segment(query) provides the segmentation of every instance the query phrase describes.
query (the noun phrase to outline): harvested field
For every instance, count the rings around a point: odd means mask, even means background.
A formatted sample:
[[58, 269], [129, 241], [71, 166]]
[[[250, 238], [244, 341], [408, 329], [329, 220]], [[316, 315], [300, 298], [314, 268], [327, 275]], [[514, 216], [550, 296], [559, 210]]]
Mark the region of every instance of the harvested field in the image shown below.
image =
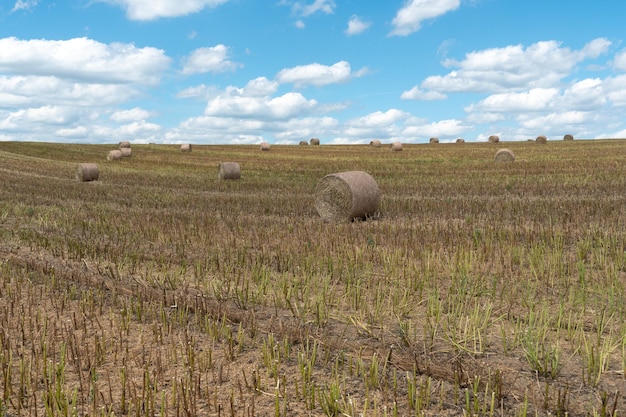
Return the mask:
[[[98, 182], [79, 187], [72, 171], [81, 161], [101, 160], [111, 145], [90, 145], [0, 142], [0, 403], [3, 415], [262, 416], [466, 416], [613, 416], [625, 414], [626, 326], [626, 170], [622, 155], [626, 140], [576, 140], [538, 146], [530, 141], [505, 143], [518, 157], [514, 164], [494, 164], [494, 145], [486, 142], [454, 146], [404, 145], [402, 153], [372, 152], [369, 145], [307, 147], [275, 145], [260, 157], [258, 146], [194, 145], [192, 154], [180, 153], [180, 145], [133, 145], [133, 158], [124, 164], [101, 164]], [[356, 170], [370, 173], [380, 188], [380, 217], [367, 221], [324, 223], [313, 206], [316, 184], [328, 173]], [[239, 181], [220, 181], [214, 173], [219, 162], [239, 161], [246, 171]]]

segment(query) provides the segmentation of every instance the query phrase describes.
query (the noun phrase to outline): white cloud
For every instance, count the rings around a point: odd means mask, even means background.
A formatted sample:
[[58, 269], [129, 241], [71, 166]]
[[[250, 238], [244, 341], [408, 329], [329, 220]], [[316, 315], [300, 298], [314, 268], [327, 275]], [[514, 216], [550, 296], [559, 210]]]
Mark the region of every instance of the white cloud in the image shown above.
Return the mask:
[[305, 4], [298, 1], [295, 2], [285, 1], [280, 2], [279, 5], [286, 5], [291, 4], [293, 12], [298, 15], [303, 17], [307, 17], [316, 13], [320, 12], [326, 14], [333, 14], [336, 7], [335, 1], [331, 0], [314, 0], [313, 3]]
[[348, 36], [351, 36], [360, 34], [367, 30], [371, 26], [371, 22], [366, 22], [362, 20], [357, 15], [352, 15], [348, 22], [348, 26], [345, 32]]
[[229, 48], [222, 44], [219, 44], [213, 47], [209, 47], [199, 48], [193, 51], [188, 57], [184, 59], [184, 65], [182, 71], [182, 73], [187, 75], [192, 74], [212, 72], [216, 73], [234, 70], [242, 65], [229, 60]]
[[548, 88], [553, 87], [569, 75], [582, 60], [589, 58], [593, 58], [607, 50], [610, 42], [601, 37], [590, 42], [579, 51], [574, 51], [561, 46], [560, 42], [552, 41], [541, 41], [526, 47], [519, 45], [513, 45], [500, 48], [493, 48], [468, 53], [462, 61], [448, 59], [443, 62], [444, 66], [459, 68], [443, 76], [429, 76], [418, 86], [423, 90], [429, 90], [443, 92], [492, 92], [517, 91], [535, 88]]
[[206, 7], [213, 8], [225, 3], [230, 0], [97, 0], [121, 6], [126, 10], [127, 17], [132, 20], [152, 20], [164, 17], [175, 17], [182, 16], [198, 12]]
[[134, 122], [144, 120], [151, 116], [150, 112], [140, 108], [136, 107], [135, 108], [126, 110], [122, 110], [114, 112], [110, 117], [110, 119], [116, 122], [122, 123], [127, 122]]
[[20, 10], [29, 10], [33, 8], [38, 5], [38, 0], [17, 0], [14, 6], [10, 12], [14, 12]]
[[431, 137], [446, 138], [456, 138], [471, 128], [471, 126], [465, 125], [462, 120], [452, 119], [428, 123], [422, 123], [418, 121], [414, 124], [409, 124], [406, 128], [402, 130], [401, 135], [404, 137], [410, 138], [409, 141], [415, 141], [420, 140], [425, 141]]
[[126, 137], [147, 136], [153, 135], [161, 130], [161, 126], [157, 124], [147, 122], [144, 120], [136, 121], [119, 127], [117, 131], [121, 136]]
[[84, 83], [91, 82], [102, 84], [116, 83], [156, 84], [171, 62], [162, 50], [150, 47], [138, 48], [131, 44], [113, 43], [108, 45], [86, 38], [77, 38], [66, 40], [22, 40], [12, 37], [0, 39], [0, 72], [24, 75], [39, 75], [52, 76]]
[[559, 93], [558, 89], [552, 88], [535, 88], [525, 92], [515, 93], [504, 93], [491, 95], [475, 104], [469, 106], [465, 111], [472, 112], [476, 111], [491, 112], [535, 112], [544, 111], [553, 107], [555, 99], [557, 98]]
[[434, 18], [455, 10], [460, 6], [460, 0], [409, 0], [397, 13], [392, 22], [393, 29], [390, 35], [406, 36], [419, 30], [423, 21]]
[[349, 80], [351, 75], [351, 71], [350, 64], [345, 61], [341, 61], [329, 66], [317, 63], [306, 65], [298, 66], [281, 70], [275, 78], [281, 83], [292, 83], [298, 86], [308, 85], [309, 84], [319, 86], [345, 82]]
[[304, 22], [301, 20], [297, 20], [294, 24], [297, 29], [304, 29], [306, 27]]
[[401, 99], [410, 100], [435, 101], [433, 100], [443, 100], [447, 98], [445, 94], [435, 91], [424, 91], [416, 86], [411, 89], [403, 92], [400, 97]]

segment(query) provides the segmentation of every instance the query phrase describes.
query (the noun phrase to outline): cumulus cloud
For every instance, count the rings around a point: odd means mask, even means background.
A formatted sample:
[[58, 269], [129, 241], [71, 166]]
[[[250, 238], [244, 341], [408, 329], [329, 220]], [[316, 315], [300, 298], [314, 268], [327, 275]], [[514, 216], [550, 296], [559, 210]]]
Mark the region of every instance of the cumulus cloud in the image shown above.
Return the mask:
[[345, 61], [341, 61], [329, 66], [317, 63], [306, 65], [298, 66], [281, 70], [275, 78], [281, 83], [292, 83], [298, 86], [311, 85], [320, 86], [345, 82], [351, 78], [351, 68], [349, 63]]
[[116, 43], [106, 44], [86, 38], [77, 38], [66, 40], [46, 40], [42, 39], [24, 40], [10, 37], [0, 39], [0, 72], [12, 74], [49, 76], [81, 82], [96, 82], [100, 84], [117, 83], [157, 84], [170, 63], [170, 59], [159, 49], [150, 47], [138, 48], [131, 44]]
[[424, 91], [416, 86], [411, 89], [403, 92], [401, 95], [401, 99], [410, 100], [419, 100], [426, 101], [443, 100], [447, 98], [446, 95], [437, 91]]
[[136, 107], [131, 109], [126, 110], [122, 110], [114, 112], [110, 117], [110, 119], [116, 122], [122, 123], [129, 122], [134, 122], [144, 120], [151, 116], [150, 112], [140, 108]]
[[371, 25], [372, 23], [361, 20], [362, 19], [354, 14], [348, 21], [348, 26], [345, 32], [348, 36], [351, 36], [360, 34], [367, 30]]
[[436, 75], [427, 77], [417, 86], [403, 94], [406, 98], [419, 97], [427, 92], [466, 92], [497, 93], [513, 91], [519, 91], [536, 88], [552, 88], [569, 76], [579, 63], [586, 59], [595, 58], [607, 51], [611, 43], [602, 37], [591, 41], [580, 50], [572, 50], [555, 41], [541, 41], [525, 47], [521, 45], [512, 45], [500, 48], [492, 48], [468, 53], [462, 61], [447, 59], [443, 62], [443, 66], [457, 68], [442, 76]]
[[38, 0], [17, 0], [14, 6], [11, 10], [11, 12], [15, 12], [19, 10], [29, 10], [33, 8], [38, 5]]
[[392, 21], [393, 29], [389, 35], [406, 36], [419, 30], [423, 21], [434, 18], [455, 10], [460, 6], [460, 0], [410, 0], [399, 10]]
[[127, 17], [132, 20], [153, 20], [165, 17], [175, 17], [182, 16], [198, 12], [205, 8], [214, 8], [225, 3], [230, 0], [96, 0], [120, 6], [126, 10]]
[[465, 109], [469, 112], [477, 111], [494, 112], [535, 112], [544, 111], [553, 106], [555, 98], [558, 97], [559, 90], [555, 88], [535, 88], [525, 92], [494, 94]]
[[184, 59], [184, 65], [182, 71], [182, 73], [187, 75], [192, 74], [213, 72], [216, 73], [234, 70], [242, 65], [229, 60], [229, 48], [222, 44], [211, 47], [197, 48], [188, 57]]
[[294, 14], [301, 17], [307, 17], [317, 13], [333, 14], [336, 7], [335, 0], [315, 0], [311, 3], [304, 3], [299, 1], [285, 0], [281, 0], [277, 5], [286, 6], [290, 6]]

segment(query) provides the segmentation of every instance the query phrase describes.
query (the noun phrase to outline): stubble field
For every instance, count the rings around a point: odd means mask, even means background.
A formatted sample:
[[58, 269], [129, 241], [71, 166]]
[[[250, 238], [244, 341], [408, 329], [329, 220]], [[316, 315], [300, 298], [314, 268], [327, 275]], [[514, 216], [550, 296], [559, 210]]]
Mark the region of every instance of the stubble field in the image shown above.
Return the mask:
[[[268, 153], [255, 146], [194, 146], [190, 154], [173, 145], [132, 145], [132, 157], [106, 162], [106, 153], [117, 146], [0, 142], [0, 415], [5, 416], [532, 416], [616, 416], [626, 413], [626, 140], [580, 140], [570, 141], [404, 145], [402, 153], [365, 146], [272, 146]], [[373, 176], [381, 189], [380, 215], [375, 220], [324, 224], [314, 209], [314, 187], [325, 174], [362, 169]], [[83, 183], [73, 177], [77, 165], [96, 161], [101, 175], [98, 181]], [[240, 162], [241, 180], [218, 181], [218, 162]], [[494, 163], [494, 152], [506, 146], [517, 156], [514, 163]]]

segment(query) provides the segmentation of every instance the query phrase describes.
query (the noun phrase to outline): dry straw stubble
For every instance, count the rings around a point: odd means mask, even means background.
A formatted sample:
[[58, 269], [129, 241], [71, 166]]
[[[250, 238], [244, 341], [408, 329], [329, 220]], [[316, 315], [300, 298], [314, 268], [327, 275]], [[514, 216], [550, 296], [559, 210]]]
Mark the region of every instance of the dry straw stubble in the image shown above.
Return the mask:
[[325, 222], [343, 222], [355, 219], [363, 219], [377, 215], [380, 201], [380, 189], [372, 176], [364, 171], [349, 171], [338, 173], [328, 174], [318, 182], [315, 192], [315, 209]]
[[98, 180], [99, 176], [99, 169], [96, 163], [79, 163], [76, 169], [75, 176], [78, 181], [85, 182], [94, 181]]
[[218, 167], [218, 180], [235, 180], [240, 179], [241, 175], [241, 171], [239, 163], [235, 162], [221, 162]]
[[495, 162], [513, 162], [515, 159], [515, 154], [509, 149], [504, 148], [497, 151], [494, 158]]

